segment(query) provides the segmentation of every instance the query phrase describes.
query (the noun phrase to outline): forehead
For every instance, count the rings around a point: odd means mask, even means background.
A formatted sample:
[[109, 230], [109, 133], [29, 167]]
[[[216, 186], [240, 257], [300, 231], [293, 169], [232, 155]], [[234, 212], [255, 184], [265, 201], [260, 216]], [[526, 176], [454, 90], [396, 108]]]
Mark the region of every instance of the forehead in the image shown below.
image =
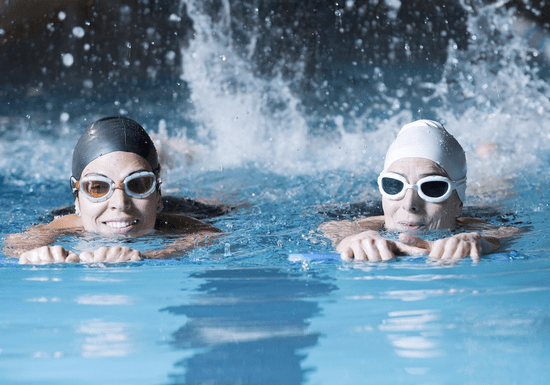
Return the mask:
[[403, 158], [398, 160], [391, 164], [386, 171], [391, 172], [397, 173], [406, 176], [417, 176], [440, 175], [448, 177], [447, 173], [445, 171], [441, 166], [434, 162], [428, 159], [424, 158], [416, 158], [413, 157], [409, 158]]
[[150, 164], [141, 156], [134, 153], [118, 151], [103, 155], [95, 159], [86, 166], [82, 173], [82, 177], [88, 174], [104, 174], [112, 179], [117, 178], [123, 178], [132, 173], [141, 170], [152, 171]]

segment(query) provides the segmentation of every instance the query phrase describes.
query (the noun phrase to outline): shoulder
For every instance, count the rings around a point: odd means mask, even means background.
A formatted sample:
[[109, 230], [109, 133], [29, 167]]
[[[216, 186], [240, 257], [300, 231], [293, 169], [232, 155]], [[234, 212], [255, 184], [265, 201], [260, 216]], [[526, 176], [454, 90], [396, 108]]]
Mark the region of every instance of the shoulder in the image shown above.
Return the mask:
[[62, 229], [75, 230], [79, 230], [83, 229], [82, 221], [80, 217], [74, 214], [68, 214], [70, 215], [65, 215], [57, 218], [48, 224], [44, 225], [43, 228], [48, 229]]
[[499, 238], [505, 238], [512, 237], [521, 233], [526, 229], [524, 229], [512, 226], [497, 226], [481, 219], [472, 217], [461, 217], [456, 220], [462, 228], [468, 231], [472, 231], [479, 232], [483, 234], [493, 236]]
[[363, 230], [376, 230], [376, 231], [380, 230], [384, 227], [385, 221], [384, 216], [374, 216], [365, 218], [362, 219], [357, 221], [358, 226]]
[[155, 227], [157, 230], [169, 232], [177, 232], [194, 233], [207, 231], [208, 232], [222, 232], [215, 227], [203, 222], [186, 215], [167, 213], [159, 213], [156, 222]]
[[467, 230], [475, 230], [479, 231], [486, 230], [491, 230], [499, 227], [479, 218], [471, 217], [458, 217], [457, 220], [458, 225]]

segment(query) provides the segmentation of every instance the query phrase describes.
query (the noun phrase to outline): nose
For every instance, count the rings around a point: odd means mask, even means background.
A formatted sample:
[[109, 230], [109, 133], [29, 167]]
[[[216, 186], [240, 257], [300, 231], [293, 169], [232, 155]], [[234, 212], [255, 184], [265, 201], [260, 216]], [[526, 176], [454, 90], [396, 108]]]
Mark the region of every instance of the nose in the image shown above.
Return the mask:
[[422, 204], [422, 200], [418, 194], [414, 189], [408, 188], [405, 195], [402, 199], [402, 206], [404, 210], [411, 212], [418, 212], [420, 209]]
[[124, 189], [119, 187], [115, 187], [115, 188], [112, 195], [109, 199], [109, 207], [114, 210], [123, 210], [127, 209], [130, 205], [130, 199], [125, 192]]

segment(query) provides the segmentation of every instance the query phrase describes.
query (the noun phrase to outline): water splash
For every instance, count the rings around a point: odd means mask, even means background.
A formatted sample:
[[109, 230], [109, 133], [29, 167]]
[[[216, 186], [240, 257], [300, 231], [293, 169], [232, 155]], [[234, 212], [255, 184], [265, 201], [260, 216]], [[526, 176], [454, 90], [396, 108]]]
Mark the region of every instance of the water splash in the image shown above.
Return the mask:
[[215, 20], [201, 10], [200, 6], [191, 2], [187, 2], [188, 13], [193, 20], [195, 32], [189, 47], [182, 50], [184, 68], [182, 76], [192, 91], [191, 96], [196, 118], [199, 123], [197, 141], [209, 144], [210, 150], [198, 158], [203, 167], [214, 169], [257, 162], [281, 163], [288, 168], [287, 155], [306, 150], [306, 122], [298, 110], [299, 100], [291, 91], [288, 83], [282, 80], [280, 76], [273, 79], [263, 79], [254, 75], [249, 57], [243, 57], [234, 49], [230, 31], [231, 8], [228, 2], [224, 0], [220, 18]]
[[[407, 90], [389, 90], [382, 80], [377, 88], [394, 111], [391, 115], [376, 116], [371, 109], [353, 117], [335, 114], [328, 116], [319, 111], [313, 114], [307, 112], [302, 97], [292, 88], [292, 82], [279, 74], [271, 78], [255, 74], [252, 56], [238, 53], [253, 52], [257, 41], [251, 36], [248, 49], [238, 49], [231, 33], [231, 4], [225, 0], [219, 16], [214, 20], [195, 2], [187, 1], [187, 7], [195, 29], [194, 40], [182, 52], [184, 58], [183, 75], [191, 90], [196, 120], [200, 126], [199, 140], [210, 144], [200, 162], [203, 168], [215, 168], [254, 163], [266, 165], [278, 172], [305, 172], [334, 169], [380, 170], [385, 150], [401, 126], [419, 115], [407, 101]], [[445, 123], [449, 131], [455, 135], [467, 150], [471, 181], [478, 183], [488, 176], [509, 177], [528, 169], [542, 169], [548, 160], [545, 154], [550, 147], [550, 137], [544, 125], [550, 114], [549, 86], [539, 76], [538, 69], [541, 63], [537, 58], [540, 52], [526, 44], [526, 38], [516, 26], [520, 22], [513, 9], [507, 10], [497, 4], [487, 5], [478, 0], [463, 5], [468, 14], [469, 47], [459, 51], [457, 44], [451, 41], [441, 79], [436, 82], [417, 83], [416, 88], [424, 90], [423, 105], [436, 106], [433, 117]], [[312, 134], [312, 126], [321, 124], [329, 127], [322, 136]], [[390, 77], [395, 69], [381, 66], [378, 70], [382, 79]], [[296, 69], [296, 77], [306, 76], [299, 62]]]
[[[386, 20], [391, 27], [380, 31], [387, 37], [374, 43], [390, 41], [386, 59], [353, 60], [346, 66], [347, 57], [326, 66], [339, 71], [343, 85], [351, 77], [355, 83], [337, 94], [318, 73], [311, 73], [311, 64], [301, 59], [300, 44], [291, 59], [274, 55], [268, 71], [258, 70], [258, 51], [262, 52], [262, 64], [269, 60], [269, 47], [259, 26], [269, 22], [262, 19], [254, 0], [245, 2], [250, 23], [236, 28], [240, 3], [224, 0], [219, 2], [182, 0], [179, 15], [171, 14], [170, 19], [190, 19], [193, 24], [193, 38], [180, 48], [182, 59], [181, 78], [189, 89], [192, 115], [183, 117], [179, 128], [166, 129], [166, 120], [160, 119], [157, 126], [148, 126], [168, 160], [165, 170], [179, 173], [182, 169], [213, 170], [250, 165], [283, 174], [312, 173], [329, 170], [342, 170], [373, 174], [381, 169], [385, 150], [401, 126], [411, 120], [422, 117], [441, 120], [466, 148], [468, 156], [470, 187], [487, 183], [488, 177], [513, 178], [526, 172], [547, 172], [550, 137], [545, 123], [550, 116], [549, 86], [540, 71], [545, 64], [543, 30], [537, 30], [538, 44], [527, 31], [533, 27], [511, 9], [477, 0], [461, 3], [467, 14], [468, 46], [451, 41], [447, 48], [446, 60], [440, 65], [441, 77], [408, 76], [400, 66], [406, 63], [400, 61], [419, 57], [405, 41], [397, 17], [398, 2], [387, 2]], [[45, 123], [33, 127], [33, 118], [16, 121], [9, 117], [0, 118], [1, 151], [2, 175], [17, 175], [18, 179], [41, 177], [65, 179], [68, 172], [77, 119], [84, 120], [76, 111], [68, 110], [71, 119], [61, 121], [39, 120]], [[342, 29], [341, 23], [354, 12], [361, 14], [355, 2], [346, 2], [335, 25], [315, 27]], [[148, 106], [146, 101], [138, 103], [141, 111], [155, 110], [155, 102]], [[59, 152], [63, 155], [64, 162], [51, 162]], [[119, 106], [120, 110], [135, 115], [131, 107]], [[411, 90], [422, 96], [411, 102]], [[348, 89], [352, 89], [355, 100], [347, 99]], [[314, 89], [303, 90], [299, 87], [306, 83]], [[353, 108], [352, 103], [362, 104], [362, 108]], [[407, 63], [409, 72], [416, 63]]]

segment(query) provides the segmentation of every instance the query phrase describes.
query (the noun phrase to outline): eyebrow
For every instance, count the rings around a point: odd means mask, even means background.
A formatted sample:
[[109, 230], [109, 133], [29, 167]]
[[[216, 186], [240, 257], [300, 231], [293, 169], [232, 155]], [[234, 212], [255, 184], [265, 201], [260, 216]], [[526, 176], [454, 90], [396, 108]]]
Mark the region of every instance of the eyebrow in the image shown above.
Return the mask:
[[430, 176], [440, 176], [448, 178], [448, 176], [444, 174], [437, 172], [432, 172], [434, 173], [429, 173], [421, 174], [419, 175], [419, 179], [421, 179]]

